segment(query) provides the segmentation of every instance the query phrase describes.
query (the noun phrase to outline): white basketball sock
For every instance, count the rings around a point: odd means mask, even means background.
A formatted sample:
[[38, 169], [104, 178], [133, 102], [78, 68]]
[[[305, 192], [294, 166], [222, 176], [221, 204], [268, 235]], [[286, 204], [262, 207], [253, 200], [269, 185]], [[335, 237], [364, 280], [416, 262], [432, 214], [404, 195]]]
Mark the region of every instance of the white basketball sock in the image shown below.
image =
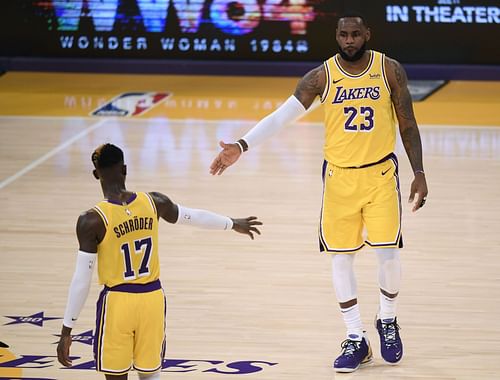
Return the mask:
[[[379, 263], [379, 287], [389, 294], [398, 294], [400, 289], [401, 277], [401, 266], [399, 250], [394, 248], [378, 248], [376, 252]], [[388, 297], [381, 292], [379, 298], [380, 301], [379, 318], [383, 320], [392, 320], [396, 317], [397, 297], [392, 298]]]
[[347, 338], [351, 340], [361, 341], [363, 336], [363, 327], [359, 308], [358, 304], [345, 309], [341, 309], [342, 314], [347, 330]]
[[395, 298], [390, 298], [381, 293], [380, 293], [379, 297], [380, 301], [380, 304], [378, 316], [382, 321], [389, 322], [393, 321], [396, 316], [397, 297]]

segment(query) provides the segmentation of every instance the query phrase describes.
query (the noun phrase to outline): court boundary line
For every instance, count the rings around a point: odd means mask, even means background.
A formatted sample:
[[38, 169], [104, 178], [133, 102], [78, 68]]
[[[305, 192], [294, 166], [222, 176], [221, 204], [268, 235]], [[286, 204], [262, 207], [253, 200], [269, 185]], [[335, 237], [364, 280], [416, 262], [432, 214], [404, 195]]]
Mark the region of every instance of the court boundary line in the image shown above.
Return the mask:
[[19, 170], [14, 174], [8, 177], [4, 180], [0, 182], [0, 190], [4, 188], [24, 175], [37, 167], [61, 151], [65, 149], [81, 138], [85, 136], [104, 125], [108, 120], [103, 119], [98, 121], [89, 127], [78, 133], [57, 146], [42, 156], [35, 160], [30, 163], [20, 170]]

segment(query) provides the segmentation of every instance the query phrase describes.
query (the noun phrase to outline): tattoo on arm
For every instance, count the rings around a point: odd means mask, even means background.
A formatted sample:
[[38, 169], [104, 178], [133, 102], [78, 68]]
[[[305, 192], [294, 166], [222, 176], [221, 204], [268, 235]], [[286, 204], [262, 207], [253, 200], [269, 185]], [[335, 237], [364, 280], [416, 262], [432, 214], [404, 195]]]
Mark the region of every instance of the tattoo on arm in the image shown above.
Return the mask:
[[391, 96], [397, 116], [402, 141], [404, 146], [413, 170], [423, 170], [422, 153], [422, 145], [419, 131], [414, 114], [412, 100], [408, 88], [407, 77], [405, 72], [401, 65], [396, 60], [389, 60], [393, 73], [393, 77], [391, 83]]
[[298, 83], [294, 93], [294, 96], [304, 105], [306, 109], [310, 107], [316, 97], [321, 95], [324, 89], [326, 76], [323, 64], [314, 69], [308, 72]]
[[391, 97], [395, 108], [398, 119], [403, 119], [415, 122], [411, 97], [407, 85], [407, 79], [406, 74], [400, 64], [394, 60], [390, 60], [390, 62], [393, 67], [395, 79], [395, 84], [393, 80]]
[[421, 140], [418, 128], [415, 123], [415, 127], [411, 127], [402, 129], [400, 127], [401, 138], [407, 154], [411, 165], [414, 172], [418, 170], [423, 170], [422, 147]]

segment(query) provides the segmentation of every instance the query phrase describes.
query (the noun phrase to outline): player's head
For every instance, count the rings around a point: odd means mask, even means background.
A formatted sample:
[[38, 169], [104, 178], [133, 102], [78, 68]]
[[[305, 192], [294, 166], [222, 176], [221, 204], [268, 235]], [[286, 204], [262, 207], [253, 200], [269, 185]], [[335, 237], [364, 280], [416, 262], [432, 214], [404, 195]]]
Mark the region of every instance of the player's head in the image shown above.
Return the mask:
[[95, 168], [93, 172], [96, 179], [107, 180], [113, 181], [114, 180], [124, 180], [126, 173], [126, 166], [124, 163], [124, 155], [122, 150], [118, 147], [109, 143], [101, 145], [95, 149], [91, 156], [92, 162]]
[[370, 38], [370, 30], [363, 15], [361, 13], [353, 11], [349, 11], [340, 16], [337, 23], [336, 34], [336, 39], [339, 46], [339, 53], [344, 60], [353, 62], [362, 58], [366, 50], [366, 45]]

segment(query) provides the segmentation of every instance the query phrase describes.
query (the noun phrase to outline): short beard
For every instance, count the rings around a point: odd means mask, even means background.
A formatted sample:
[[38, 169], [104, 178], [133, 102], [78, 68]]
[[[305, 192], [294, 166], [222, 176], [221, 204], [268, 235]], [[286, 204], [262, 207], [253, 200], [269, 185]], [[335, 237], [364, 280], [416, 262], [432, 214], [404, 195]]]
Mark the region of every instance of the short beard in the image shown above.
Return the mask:
[[356, 53], [352, 56], [347, 55], [339, 46], [339, 53], [343, 60], [351, 62], [354, 62], [360, 60], [363, 56], [366, 50], [366, 42], [365, 42]]

